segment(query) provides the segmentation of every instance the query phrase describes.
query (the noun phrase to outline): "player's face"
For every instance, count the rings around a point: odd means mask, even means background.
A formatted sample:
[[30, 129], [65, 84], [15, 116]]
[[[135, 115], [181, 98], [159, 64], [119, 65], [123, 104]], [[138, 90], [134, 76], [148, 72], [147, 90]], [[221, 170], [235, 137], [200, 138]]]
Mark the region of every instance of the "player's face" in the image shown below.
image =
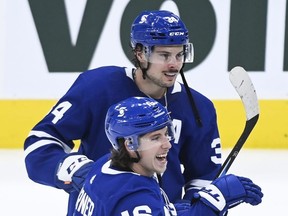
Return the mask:
[[138, 172], [142, 175], [148, 176], [152, 176], [155, 173], [162, 173], [166, 170], [167, 162], [167, 156], [168, 152], [171, 147], [171, 144], [169, 140], [168, 131], [167, 127], [164, 128], [150, 133], [149, 133], [141, 137], [139, 141], [140, 144], [138, 150], [139, 153], [141, 158], [139, 162], [133, 164], [133, 169]]
[[175, 46], [155, 46], [153, 51], [150, 55], [149, 59], [147, 60], [151, 63], [147, 72], [147, 78], [149, 79], [157, 85], [161, 87], [168, 87], [172, 86], [175, 82], [180, 70], [182, 67], [184, 58], [183, 47], [182, 45], [179, 45]]

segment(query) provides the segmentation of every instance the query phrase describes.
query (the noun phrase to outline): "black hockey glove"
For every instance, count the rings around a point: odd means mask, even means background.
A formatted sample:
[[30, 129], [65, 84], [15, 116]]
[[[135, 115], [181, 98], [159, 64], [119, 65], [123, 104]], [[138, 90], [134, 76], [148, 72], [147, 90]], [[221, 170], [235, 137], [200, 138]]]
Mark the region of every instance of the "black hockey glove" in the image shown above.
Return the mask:
[[65, 191], [69, 193], [75, 191], [80, 191], [83, 185], [85, 179], [87, 175], [90, 170], [93, 163], [93, 161], [89, 159], [84, 155], [83, 155], [76, 153], [71, 153], [61, 160], [57, 168], [55, 178], [55, 182], [58, 188], [64, 189]]

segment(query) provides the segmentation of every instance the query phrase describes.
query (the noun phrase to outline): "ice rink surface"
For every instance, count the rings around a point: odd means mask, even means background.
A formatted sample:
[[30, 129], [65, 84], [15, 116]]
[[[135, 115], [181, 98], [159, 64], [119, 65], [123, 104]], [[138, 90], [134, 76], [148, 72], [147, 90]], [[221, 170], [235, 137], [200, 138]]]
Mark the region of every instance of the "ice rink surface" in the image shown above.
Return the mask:
[[[0, 150], [0, 169], [1, 173], [0, 182], [0, 215], [11, 216], [17, 216], [21, 215], [26, 216], [66, 216], [67, 199], [68, 195], [64, 192], [50, 187], [34, 183], [27, 176], [24, 164], [24, 155], [22, 150]], [[250, 216], [254, 215], [269, 216], [273, 215], [282, 216], [287, 215], [288, 193], [287, 181], [288, 177], [288, 150], [254, 150], [242, 149], [228, 173], [233, 173], [241, 176], [245, 176], [250, 178], [262, 188], [264, 195], [263, 202], [258, 206], [251, 206], [247, 204], [242, 204], [229, 211], [229, 215], [238, 216]], [[223, 155], [223, 159], [225, 159], [230, 150], [224, 150]]]

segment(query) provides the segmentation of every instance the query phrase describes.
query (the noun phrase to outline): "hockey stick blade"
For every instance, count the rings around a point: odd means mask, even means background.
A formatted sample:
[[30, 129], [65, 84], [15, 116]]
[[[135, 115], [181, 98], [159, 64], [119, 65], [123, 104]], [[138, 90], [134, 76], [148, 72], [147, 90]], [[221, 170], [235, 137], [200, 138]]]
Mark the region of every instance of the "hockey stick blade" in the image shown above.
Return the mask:
[[259, 117], [259, 106], [257, 97], [255, 89], [251, 80], [246, 71], [242, 67], [238, 66], [232, 69], [229, 74], [230, 81], [240, 97], [245, 110], [246, 116], [246, 123], [243, 131], [240, 137], [223, 164], [219, 172], [218, 173], [216, 178], [225, 175], [240, 151], [257, 122]]

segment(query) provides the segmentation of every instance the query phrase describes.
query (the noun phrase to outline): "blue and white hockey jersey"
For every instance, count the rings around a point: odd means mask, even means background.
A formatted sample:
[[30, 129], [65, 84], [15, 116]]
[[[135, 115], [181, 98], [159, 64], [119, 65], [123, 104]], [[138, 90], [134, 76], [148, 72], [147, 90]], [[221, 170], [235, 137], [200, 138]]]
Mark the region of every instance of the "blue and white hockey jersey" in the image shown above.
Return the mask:
[[[106, 136], [104, 128], [104, 123], [107, 110], [113, 104], [132, 96], [147, 96], [139, 90], [134, 81], [132, 75], [132, 69], [113, 66], [108, 66], [95, 69], [82, 73], [67, 92], [44, 118], [32, 129], [24, 143], [26, 168], [29, 176], [33, 181], [54, 187], [56, 187], [54, 180], [58, 162], [68, 153], [73, 149], [74, 145], [73, 140], [82, 140], [78, 152], [95, 161], [102, 156], [110, 151], [111, 145]], [[203, 126], [199, 127], [196, 123], [184, 86], [177, 81], [173, 87], [168, 88], [167, 93], [167, 107], [171, 114], [175, 128], [175, 139], [169, 152], [167, 169], [163, 176], [161, 186], [168, 196], [172, 203], [181, 198], [183, 185], [186, 186], [185, 198], [190, 199], [193, 191], [209, 183], [214, 179], [221, 166], [221, 159], [220, 142], [216, 118], [216, 113], [212, 102], [203, 95], [192, 89], [191, 92], [193, 96], [202, 121]], [[74, 206], [78, 193], [70, 193], [69, 200], [69, 204]], [[165, 98], [159, 100], [165, 106]], [[182, 163], [184, 170], [183, 174], [180, 165]]]
[[160, 188], [158, 183], [154, 177], [150, 177], [142, 176], [131, 171], [121, 171], [114, 168], [110, 167], [110, 160], [102, 166], [94, 165], [94, 167], [87, 177], [84, 186], [80, 192], [77, 200], [75, 206], [74, 216], [117, 216], [138, 216], [142, 215], [165, 216], [187, 215], [192, 216], [197, 215], [214, 216], [218, 214], [199, 200], [191, 206], [187, 203], [180, 210], [176, 210], [174, 204], [170, 203], [164, 191]]

